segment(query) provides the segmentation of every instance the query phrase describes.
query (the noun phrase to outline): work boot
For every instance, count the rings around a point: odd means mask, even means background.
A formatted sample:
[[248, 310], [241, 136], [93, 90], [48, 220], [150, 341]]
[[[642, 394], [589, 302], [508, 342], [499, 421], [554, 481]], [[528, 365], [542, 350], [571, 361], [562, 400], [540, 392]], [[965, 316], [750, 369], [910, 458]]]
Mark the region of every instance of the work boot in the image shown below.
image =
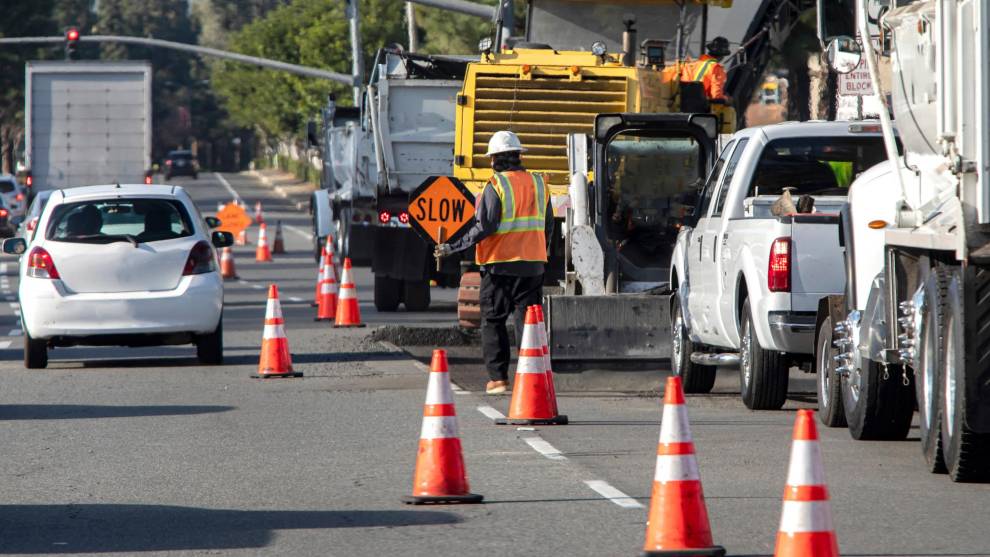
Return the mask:
[[486, 393], [490, 395], [501, 394], [506, 393], [508, 386], [508, 381], [489, 381], [486, 385]]

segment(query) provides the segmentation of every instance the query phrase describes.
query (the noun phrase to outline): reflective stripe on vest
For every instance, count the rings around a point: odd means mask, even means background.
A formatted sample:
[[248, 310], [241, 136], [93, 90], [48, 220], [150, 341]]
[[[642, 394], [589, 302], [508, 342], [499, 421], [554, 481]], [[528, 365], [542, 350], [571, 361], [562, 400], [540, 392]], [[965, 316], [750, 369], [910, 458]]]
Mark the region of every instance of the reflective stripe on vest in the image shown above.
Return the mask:
[[[495, 188], [501, 202], [502, 208], [500, 223], [495, 234], [504, 234], [517, 231], [540, 230], [545, 230], [546, 207], [544, 203], [536, 203], [536, 215], [518, 215], [516, 212], [514, 194], [508, 178], [503, 173], [495, 173]], [[531, 174], [536, 192], [535, 199], [546, 199], [545, 185], [542, 176]]]
[[492, 235], [480, 241], [476, 247], [476, 262], [480, 265], [517, 261], [547, 262], [547, 258], [545, 233], [546, 205], [549, 200], [549, 193], [542, 177], [523, 171], [514, 171], [507, 173], [495, 173], [491, 183], [500, 201], [502, 208], [499, 225]]
[[709, 70], [717, 61], [713, 59], [709, 59], [704, 62], [698, 69], [695, 74], [693, 81], [699, 82], [702, 81]]

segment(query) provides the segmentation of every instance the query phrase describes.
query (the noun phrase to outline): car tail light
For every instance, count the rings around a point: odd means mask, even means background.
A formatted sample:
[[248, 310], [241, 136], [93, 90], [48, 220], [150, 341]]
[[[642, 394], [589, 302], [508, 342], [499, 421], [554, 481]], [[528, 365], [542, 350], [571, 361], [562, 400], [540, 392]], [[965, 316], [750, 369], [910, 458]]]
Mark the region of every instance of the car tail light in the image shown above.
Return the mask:
[[146, 185], [150, 185], [153, 183], [153, 179], [152, 176], [145, 176], [144, 181], [144, 182]]
[[768, 289], [772, 292], [790, 292], [791, 288], [791, 280], [792, 243], [790, 238], [777, 238], [771, 245], [768, 267]]
[[204, 241], [200, 241], [193, 247], [187, 260], [183, 271], [183, 275], [193, 275], [213, 272], [216, 268], [212, 250], [209, 244]]
[[27, 276], [35, 278], [52, 279], [59, 279], [60, 276], [49, 253], [44, 249], [40, 247], [33, 248], [28, 257], [28, 261]]
[[1, 208], [0, 209], [0, 218], [5, 218], [7, 217], [9, 213], [7, 209]]
[[409, 220], [409, 214], [406, 212], [401, 212], [398, 218], [400, 222], [404, 224], [408, 224]]
[[392, 216], [390, 212], [386, 210], [383, 210], [379, 212], [378, 218], [381, 224], [387, 224], [391, 220]]
[[170, 160], [166, 160], [165, 163], [167, 166], [171, 166], [173, 163], [173, 161], [169, 159]]
[[23, 201], [25, 197], [23, 193], [18, 192], [15, 197], [16, 200], [19, 201]]
[[25, 177], [25, 185], [29, 188], [33, 186], [33, 177], [29, 172]]

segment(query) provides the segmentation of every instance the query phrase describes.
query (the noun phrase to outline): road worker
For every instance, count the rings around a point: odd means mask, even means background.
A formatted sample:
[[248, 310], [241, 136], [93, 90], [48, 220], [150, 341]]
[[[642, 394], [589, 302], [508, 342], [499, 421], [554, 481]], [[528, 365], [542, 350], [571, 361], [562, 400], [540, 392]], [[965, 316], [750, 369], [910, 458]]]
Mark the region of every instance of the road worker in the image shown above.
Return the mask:
[[686, 63], [682, 66], [680, 80], [690, 82], [702, 82], [706, 97], [711, 101], [726, 102], [730, 100], [725, 96], [724, 89], [727, 79], [725, 70], [718, 60], [731, 54], [728, 40], [721, 36], [715, 38], [706, 45], [707, 53], [695, 61]]
[[485, 387], [488, 394], [502, 394], [508, 389], [508, 372], [510, 361], [510, 346], [506, 324], [509, 315], [513, 313], [517, 346], [521, 344], [524, 316], [528, 306], [542, 303], [542, 291], [544, 268], [547, 261], [548, 243], [553, 228], [553, 215], [548, 188], [542, 176], [526, 171], [519, 156], [526, 150], [512, 131], [498, 131], [490, 139], [486, 156], [490, 157], [494, 174], [476, 200], [476, 222], [458, 241], [436, 245], [435, 256], [439, 258], [476, 246], [476, 262], [481, 268], [480, 304], [482, 315], [481, 329], [484, 361], [490, 380]]

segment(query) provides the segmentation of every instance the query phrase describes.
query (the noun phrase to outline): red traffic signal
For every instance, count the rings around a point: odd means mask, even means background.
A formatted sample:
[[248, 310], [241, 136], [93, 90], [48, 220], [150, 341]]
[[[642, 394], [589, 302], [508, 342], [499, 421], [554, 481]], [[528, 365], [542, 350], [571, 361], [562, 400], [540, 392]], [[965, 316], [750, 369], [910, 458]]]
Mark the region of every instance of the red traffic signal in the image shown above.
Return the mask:
[[80, 34], [77, 28], [71, 26], [66, 32], [66, 40], [74, 42], [79, 40]]

